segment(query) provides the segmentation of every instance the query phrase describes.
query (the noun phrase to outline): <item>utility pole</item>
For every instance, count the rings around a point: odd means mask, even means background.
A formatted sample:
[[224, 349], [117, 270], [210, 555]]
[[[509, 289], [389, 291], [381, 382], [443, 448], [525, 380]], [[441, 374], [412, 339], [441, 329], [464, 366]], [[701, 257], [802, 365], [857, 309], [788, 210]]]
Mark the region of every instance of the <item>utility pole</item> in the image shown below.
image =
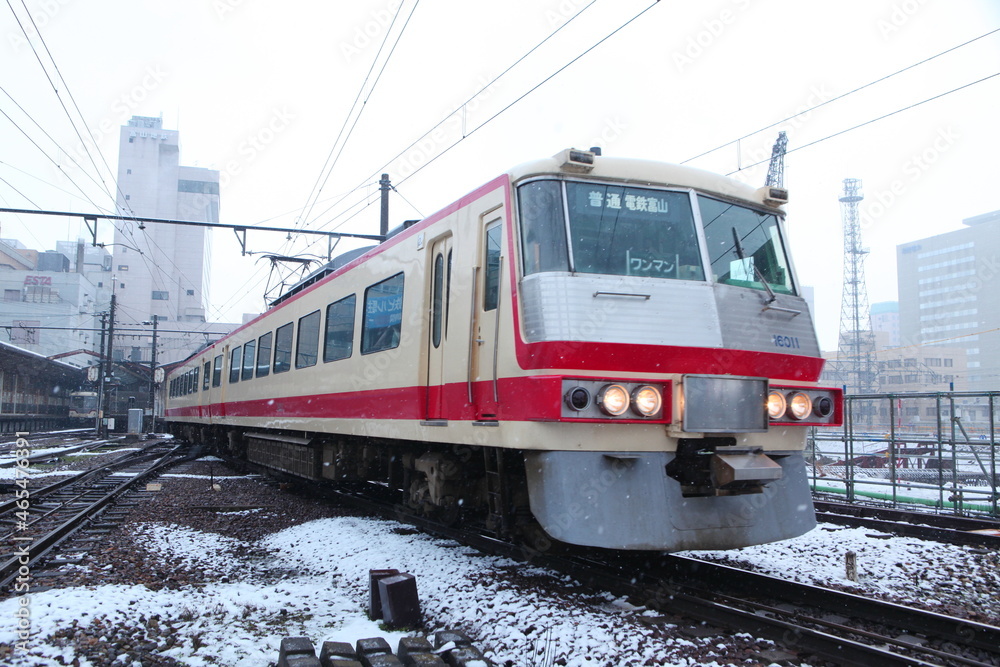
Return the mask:
[[150, 430], [155, 432], [155, 419], [156, 415], [155, 406], [155, 375], [157, 359], [157, 334], [158, 316], [153, 314], [152, 319], [153, 332], [152, 337], [149, 388], [149, 397], [148, 401], [151, 419]]
[[388, 173], [383, 173], [379, 182], [381, 194], [381, 207], [380, 230], [380, 235], [384, 240], [388, 232], [389, 208], [389, 200], [388, 198], [391, 187]]
[[[113, 376], [113, 340], [115, 319], [116, 303], [116, 294], [112, 292], [110, 304], [110, 310], [108, 320], [108, 328], [106, 362], [105, 371], [106, 369], [107, 380], [102, 374], [102, 393], [104, 405], [106, 406], [106, 412], [110, 412], [110, 397], [104, 394], [108, 393], [111, 384], [108, 380]], [[105, 426], [104, 433], [105, 437], [108, 433], [109, 429]]]
[[98, 380], [97, 403], [97, 414], [95, 424], [95, 432], [99, 438], [102, 432], [101, 428], [104, 409], [104, 393], [105, 371], [104, 357], [105, 345], [105, 336], [107, 320], [107, 313], [101, 313], [101, 320], [100, 340], [98, 360]]

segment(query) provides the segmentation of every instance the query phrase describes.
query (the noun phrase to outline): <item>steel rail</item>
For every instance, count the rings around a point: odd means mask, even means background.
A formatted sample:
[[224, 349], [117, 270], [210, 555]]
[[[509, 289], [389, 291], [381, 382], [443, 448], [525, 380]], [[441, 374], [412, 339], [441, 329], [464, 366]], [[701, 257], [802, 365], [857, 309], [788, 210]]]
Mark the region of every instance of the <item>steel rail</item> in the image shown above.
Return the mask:
[[158, 459], [145, 470], [123, 482], [107, 493], [39, 539], [26, 542], [29, 546], [26, 555], [16, 554], [8, 560], [0, 565], [0, 589], [6, 589], [18, 576], [22, 567], [30, 569], [46, 558], [50, 551], [78, 530], [82, 528], [86, 521], [115, 500], [121, 494], [182, 459], [178, 459], [174, 456], [184, 445], [178, 445]]

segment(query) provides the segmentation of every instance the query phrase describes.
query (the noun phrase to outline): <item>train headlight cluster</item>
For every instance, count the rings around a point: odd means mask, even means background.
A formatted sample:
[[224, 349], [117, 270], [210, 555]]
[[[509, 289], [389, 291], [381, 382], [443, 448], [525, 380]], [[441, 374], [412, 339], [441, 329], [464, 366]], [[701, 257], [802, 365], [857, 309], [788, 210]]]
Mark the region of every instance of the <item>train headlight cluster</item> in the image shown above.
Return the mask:
[[797, 420], [802, 420], [810, 415], [812, 408], [812, 402], [807, 394], [800, 392], [796, 392], [790, 396], [788, 403], [788, 411], [790, 416]]
[[843, 399], [840, 390], [826, 389], [812, 389], [771, 387], [767, 400], [767, 413], [771, 422], [782, 422], [818, 424], [836, 424], [838, 417], [837, 403]]
[[622, 386], [618, 384], [612, 384], [610, 385], [605, 385], [598, 394], [597, 402], [602, 411], [611, 416], [619, 416], [625, 413], [629, 409], [630, 397], [629, 392]]
[[779, 391], [771, 391], [768, 396], [767, 403], [767, 409], [770, 419], [775, 420], [779, 419], [785, 414], [787, 406], [787, 402], [783, 393]]
[[662, 395], [658, 389], [650, 385], [644, 385], [635, 389], [631, 394], [632, 406], [634, 412], [643, 417], [650, 417], [660, 412], [662, 408]]
[[662, 385], [582, 379], [573, 380], [563, 379], [563, 404], [562, 417], [574, 419], [627, 419], [658, 420], [664, 418], [665, 406], [665, 394], [669, 397], [668, 387]]

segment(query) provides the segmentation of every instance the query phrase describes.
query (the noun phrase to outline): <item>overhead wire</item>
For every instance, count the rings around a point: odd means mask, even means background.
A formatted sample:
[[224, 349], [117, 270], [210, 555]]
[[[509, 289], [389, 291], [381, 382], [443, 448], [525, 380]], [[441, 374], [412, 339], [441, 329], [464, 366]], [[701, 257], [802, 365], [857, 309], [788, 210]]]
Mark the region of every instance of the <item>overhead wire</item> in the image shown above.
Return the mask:
[[[102, 182], [104, 191], [112, 201], [115, 198], [108, 189], [100, 170], [76, 122], [61, 95], [57, 86], [36, 47], [24, 24], [9, 0], [7, 0], [7, 4], [27, 41], [53, 91], [93, 167], [98, 177]], [[51, 62], [68, 96], [72, 99], [71, 93], [56, 64], [31, 14], [23, 0], [20, 1], [35, 30], [36, 34]], [[73, 99], [73, 104], [79, 115], [79, 109]], [[88, 135], [94, 140], [88, 129]]]
[[[916, 107], [989, 80], [1000, 75], [1000, 71], [980, 79], [970, 82], [958, 87], [877, 117], [831, 134], [824, 137], [791, 149], [786, 149], [786, 155], [795, 152], [868, 125]], [[770, 157], [741, 167], [726, 174], [728, 176], [758, 165], [770, 162]]]
[[[385, 35], [347, 115], [314, 186], [303, 208], [298, 222], [305, 225], [310, 214], [344, 149], [365, 108], [370, 97], [376, 86], [418, 5], [420, 0], [416, 0], [408, 16], [381, 68], [350, 128], [346, 127], [355, 111], [388, 40], [397, 19], [402, 11], [402, 3], [395, 14], [386, 31]], [[340, 150], [336, 151], [339, 144]]]
[[[596, 0], [593, 0], [559, 26], [489, 81], [466, 100], [418, 137], [393, 157], [389, 159], [386, 163], [363, 180], [361, 184], [352, 189], [349, 193], [364, 187], [393, 163], [414, 147], [423, 139], [436, 130], [449, 119], [507, 74], [581, 15], [588, 9], [595, 4]], [[339, 205], [342, 200], [335, 202], [318, 215], [322, 215]]]
[[681, 161], [679, 164], [685, 164], [750, 137], [761, 132], [771, 129], [784, 123], [811, 112], [821, 107], [839, 100], [919, 66], [994, 34], [1000, 32], [1000, 28], [998, 28], [971, 39], [891, 73], [857, 87], [840, 95], [824, 101], [790, 116], [720, 145], [707, 151]]

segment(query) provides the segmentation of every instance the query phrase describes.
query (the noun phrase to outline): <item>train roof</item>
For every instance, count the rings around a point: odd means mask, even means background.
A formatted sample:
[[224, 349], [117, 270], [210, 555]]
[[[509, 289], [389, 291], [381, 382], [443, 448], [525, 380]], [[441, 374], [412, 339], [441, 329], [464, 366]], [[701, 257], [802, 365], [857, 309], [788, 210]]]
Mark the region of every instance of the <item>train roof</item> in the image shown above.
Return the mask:
[[603, 156], [590, 151], [567, 149], [551, 157], [527, 162], [515, 167], [509, 171], [512, 181], [516, 182], [529, 177], [555, 174], [584, 176], [589, 179], [605, 179], [628, 182], [643, 185], [669, 186], [690, 188], [724, 197], [751, 201], [772, 208], [787, 202], [787, 193], [781, 198], [775, 200], [773, 188], [756, 188], [734, 179], [697, 168], [651, 160]]

